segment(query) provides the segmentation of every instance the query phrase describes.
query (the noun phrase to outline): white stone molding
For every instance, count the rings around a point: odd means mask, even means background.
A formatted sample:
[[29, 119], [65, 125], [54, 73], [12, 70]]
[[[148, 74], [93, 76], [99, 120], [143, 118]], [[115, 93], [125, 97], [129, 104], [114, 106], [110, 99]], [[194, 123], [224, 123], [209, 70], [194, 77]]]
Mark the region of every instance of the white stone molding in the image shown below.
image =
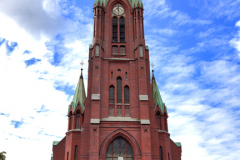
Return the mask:
[[92, 100], [100, 100], [100, 94], [92, 94], [91, 99]]
[[141, 101], [148, 101], [148, 95], [139, 95], [140, 102]]

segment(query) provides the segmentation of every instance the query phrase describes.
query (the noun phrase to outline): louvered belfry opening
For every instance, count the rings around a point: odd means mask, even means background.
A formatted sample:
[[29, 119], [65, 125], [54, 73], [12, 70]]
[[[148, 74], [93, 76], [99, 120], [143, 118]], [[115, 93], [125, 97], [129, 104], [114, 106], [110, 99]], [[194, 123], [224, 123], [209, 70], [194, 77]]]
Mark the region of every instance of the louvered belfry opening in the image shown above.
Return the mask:
[[117, 103], [122, 103], [122, 81], [121, 77], [118, 77], [117, 80]]
[[112, 26], [113, 24], [112, 30], [113, 34], [112, 32], [113, 36], [112, 34], [113, 38], [113, 42], [118, 42], [118, 35], [117, 37], [118, 33], [117, 34], [118, 30], [118, 21], [117, 17], [113, 17], [113, 19]]
[[114, 103], [114, 86], [112, 84], [109, 89], [109, 103]]
[[120, 42], [125, 42], [125, 21], [124, 17], [121, 17], [120, 20]]
[[126, 86], [124, 88], [124, 101], [125, 103], [129, 103], [129, 88], [130, 87]]

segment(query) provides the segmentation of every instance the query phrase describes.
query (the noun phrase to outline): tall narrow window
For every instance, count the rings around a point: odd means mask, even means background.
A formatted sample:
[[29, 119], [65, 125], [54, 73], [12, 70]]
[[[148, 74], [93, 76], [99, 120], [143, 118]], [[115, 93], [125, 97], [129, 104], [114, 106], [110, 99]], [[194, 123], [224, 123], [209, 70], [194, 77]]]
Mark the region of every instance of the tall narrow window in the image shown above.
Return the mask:
[[113, 19], [112, 26], [113, 24], [112, 29], [113, 42], [118, 42], [118, 32], [117, 34], [118, 30], [118, 21], [117, 17], [114, 17]]
[[76, 117], [76, 129], [80, 129], [80, 111], [78, 109]]
[[114, 103], [114, 86], [112, 84], [109, 89], [109, 103]]
[[122, 87], [122, 81], [121, 77], [118, 77], [117, 80], [117, 103], [122, 103], [122, 89], [121, 91]]
[[113, 72], [111, 72], [111, 81], [113, 78]]
[[99, 45], [96, 45], [95, 56], [99, 56]]
[[117, 46], [113, 46], [112, 49], [112, 53], [117, 54], [118, 52], [118, 47]]
[[156, 122], [158, 127], [158, 130], [161, 130], [161, 118], [160, 120], [161, 116], [160, 118], [160, 112], [158, 110], [155, 117], [156, 118]]
[[139, 56], [142, 57], [143, 57], [143, 47], [141, 45], [139, 48]]
[[160, 148], [160, 160], [163, 160], [162, 149], [161, 145]]
[[130, 87], [126, 86], [124, 88], [124, 101], [125, 103], [129, 103], [129, 88]]
[[124, 17], [121, 17], [120, 20], [120, 42], [125, 42], [125, 21]]
[[69, 152], [67, 152], [67, 160], [68, 160], [69, 154]]
[[127, 73], [126, 71], [125, 75], [126, 81], [127, 79]]
[[77, 160], [77, 152], [78, 146], [76, 144], [75, 149], [75, 155], [74, 158], [75, 156], [74, 160]]
[[125, 54], [125, 46], [121, 46], [120, 49], [120, 54]]
[[168, 152], [168, 160], [170, 160], [170, 156]]

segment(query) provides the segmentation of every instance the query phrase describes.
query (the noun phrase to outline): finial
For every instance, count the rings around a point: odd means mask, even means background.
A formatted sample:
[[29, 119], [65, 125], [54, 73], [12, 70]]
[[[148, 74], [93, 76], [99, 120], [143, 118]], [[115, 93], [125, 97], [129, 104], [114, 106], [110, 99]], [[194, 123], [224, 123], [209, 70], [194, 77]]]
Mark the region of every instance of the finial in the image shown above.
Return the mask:
[[83, 59], [81, 63], [80, 62], [81, 68], [81, 72], [80, 79], [83, 79], [82, 70], [83, 72], [83, 64], [84, 66]]

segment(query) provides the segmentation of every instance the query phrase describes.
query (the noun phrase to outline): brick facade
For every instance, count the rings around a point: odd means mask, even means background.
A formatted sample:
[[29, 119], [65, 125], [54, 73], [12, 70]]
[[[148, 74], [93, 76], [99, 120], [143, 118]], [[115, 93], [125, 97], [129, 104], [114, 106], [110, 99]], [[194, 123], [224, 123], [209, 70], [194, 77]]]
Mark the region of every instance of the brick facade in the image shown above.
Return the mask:
[[[161, 160], [161, 154], [163, 160], [181, 160], [181, 146], [175, 144], [170, 138], [167, 125], [167, 110], [161, 110], [159, 106], [153, 102], [150, 76], [149, 55], [149, 50], [145, 43], [144, 35], [143, 6], [141, 1], [133, 5], [129, 3], [135, 0], [107, 0], [109, 1], [96, 0], [94, 7], [94, 19], [93, 38], [92, 43], [89, 48], [88, 85], [87, 92], [87, 97], [84, 104], [84, 109], [80, 102], [74, 109], [71, 103], [68, 115], [69, 117], [68, 130], [65, 138], [53, 146], [53, 160], [106, 160], [106, 154], [109, 144], [115, 139], [120, 137], [126, 140], [132, 148], [134, 156], [134, 160]], [[117, 34], [118, 42], [113, 42], [113, 17], [117, 17], [118, 21]], [[125, 42], [121, 41], [120, 36], [121, 28], [119, 20], [124, 17]], [[117, 16], [113, 13], [113, 8], [120, 4], [125, 11], [123, 15]], [[110, 87], [114, 87], [114, 97], [110, 103]], [[124, 89], [129, 88], [129, 102], [126, 98]], [[117, 79], [122, 79], [118, 86]], [[159, 120], [155, 119], [157, 114], [159, 114]], [[118, 48], [115, 52], [113, 47]], [[76, 123], [80, 123], [78, 128]], [[81, 112], [77, 113], [78, 109]], [[160, 152], [160, 145], [162, 149]], [[80, 120], [76, 117], [79, 116]]]

